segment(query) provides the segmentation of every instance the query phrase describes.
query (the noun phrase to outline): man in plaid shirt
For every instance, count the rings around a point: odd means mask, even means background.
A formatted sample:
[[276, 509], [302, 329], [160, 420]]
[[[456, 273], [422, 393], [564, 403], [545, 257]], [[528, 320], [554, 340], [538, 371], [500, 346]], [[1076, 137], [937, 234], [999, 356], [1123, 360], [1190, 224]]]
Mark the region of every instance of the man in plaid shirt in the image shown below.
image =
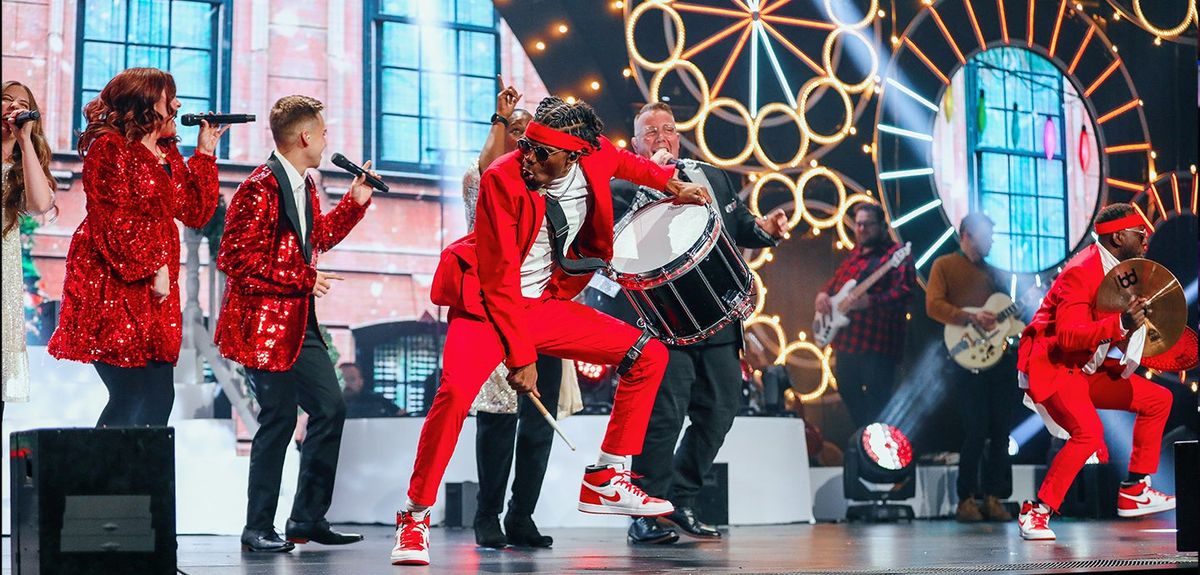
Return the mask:
[[[848, 300], [850, 323], [839, 331], [831, 344], [836, 354], [835, 374], [839, 392], [857, 428], [875, 422], [891, 396], [896, 367], [903, 352], [906, 324], [905, 313], [914, 287], [915, 269], [907, 257], [900, 266], [887, 273], [860, 298]], [[856, 246], [816, 297], [815, 306], [818, 313], [830, 313], [831, 297], [850, 279], [862, 281], [886, 262], [900, 246], [887, 233], [883, 211], [877, 204], [859, 204], [854, 213], [854, 230]]]

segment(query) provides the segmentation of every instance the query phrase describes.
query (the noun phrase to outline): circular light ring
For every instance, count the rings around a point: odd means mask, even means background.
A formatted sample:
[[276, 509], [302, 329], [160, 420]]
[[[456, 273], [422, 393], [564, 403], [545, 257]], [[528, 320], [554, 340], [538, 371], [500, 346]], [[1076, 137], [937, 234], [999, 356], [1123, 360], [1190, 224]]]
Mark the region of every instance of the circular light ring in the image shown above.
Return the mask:
[[773, 172], [757, 179], [751, 191], [748, 203], [748, 207], [755, 216], [762, 217], [762, 213], [759, 203], [762, 188], [766, 183], [774, 181], [781, 183], [792, 193], [794, 210], [788, 221], [788, 231], [793, 230], [800, 222], [802, 218], [806, 220], [805, 214], [807, 210], [803, 201], [803, 197], [800, 187], [787, 176], [778, 172]]
[[[732, 167], [743, 163], [753, 153], [757, 137], [754, 127], [754, 122], [746, 108], [739, 101], [726, 97], [722, 97], [709, 101], [703, 108], [695, 131], [697, 143], [705, 157], [712, 163], [721, 167]], [[746, 135], [746, 143], [743, 149], [735, 156], [728, 158], [717, 156], [708, 146], [705, 130], [706, 122], [712, 111], [723, 107], [727, 107], [735, 111], [741, 118], [748, 131]]]
[[748, 331], [753, 325], [761, 325], [767, 327], [775, 336], [777, 345], [776, 346], [779, 351], [776, 356], [772, 361], [773, 364], [781, 364], [785, 356], [783, 352], [787, 344], [786, 337], [781, 326], [778, 316], [758, 316], [748, 319], [743, 323], [744, 331]]
[[676, 121], [677, 130], [685, 131], [695, 128], [706, 114], [710, 99], [710, 89], [706, 79], [700, 69], [690, 61], [677, 59], [657, 71], [652, 78], [649, 88], [649, 102], [659, 102], [659, 92], [666, 75], [677, 68], [688, 71], [696, 79], [701, 91], [698, 97], [699, 103], [699, 111], [691, 118], [685, 121]]
[[856, 193], [847, 197], [845, 201], [841, 204], [841, 215], [838, 219], [836, 227], [839, 238], [847, 250], [853, 249], [855, 246], [853, 239], [845, 228], [845, 215], [850, 212], [850, 207], [856, 203], [864, 203], [879, 204], [876, 199], [861, 193]]
[[823, 166], [818, 166], [805, 171], [800, 177], [796, 185], [798, 198], [801, 198], [797, 205], [802, 205], [806, 186], [814, 177], [823, 176], [830, 180], [834, 185], [837, 192], [837, 209], [832, 216], [825, 218], [817, 218], [806, 209], [801, 211], [804, 220], [817, 229], [824, 229], [836, 226], [845, 214], [844, 208], [847, 198], [845, 186], [840, 177], [831, 170]]
[[1143, 12], [1141, 0], [1134, 0], [1133, 5], [1133, 9], [1135, 14], [1145, 29], [1150, 32], [1158, 36], [1172, 38], [1180, 35], [1189, 27], [1193, 20], [1197, 20], [1197, 10], [1195, 0], [1189, 2], [1189, 7], [1183, 21], [1175, 27], [1166, 29], [1160, 28], [1150, 22]]
[[[761, 107], [753, 121], [753, 133], [757, 136], [761, 130], [763, 122], [767, 115], [774, 112], [780, 112], [790, 117], [798, 128], [801, 136], [801, 142], [795, 155], [785, 164], [786, 168], [794, 168], [799, 166], [807, 152], [809, 145], [809, 138], [803, 122], [796, 110], [781, 102], [771, 102]], [[761, 138], [755, 137], [753, 141], [753, 151], [755, 156], [764, 166], [777, 171], [783, 169], [780, 165], [772, 160], [761, 146]]]
[[856, 29], [865, 27], [871, 23], [876, 17], [878, 9], [878, 0], [870, 0], [868, 8], [863, 19], [855, 23], [847, 23], [838, 19], [832, 7], [831, 0], [824, 0], [824, 6], [829, 19], [833, 22], [841, 29], [845, 28]]
[[832, 372], [828, 364], [828, 357], [824, 351], [811, 342], [804, 340], [789, 342], [783, 349], [780, 360], [775, 363], [782, 365], [787, 361], [787, 357], [793, 353], [799, 351], [811, 353], [817, 359], [821, 373], [821, 380], [816, 389], [811, 392], [799, 394], [799, 399], [803, 402], [808, 402], [814, 400], [823, 395], [830, 385], [832, 378]]
[[[838, 28], [827, 36], [822, 53], [824, 69], [828, 77], [838, 82], [843, 90], [848, 93], [857, 94], [865, 91], [873, 87], [879, 64], [877, 53], [871, 43], [861, 32], [847, 28]], [[854, 37], [863, 43], [871, 55], [871, 64], [870, 71], [860, 83], [850, 84], [838, 78], [832, 62], [832, 53], [835, 41], [842, 33]]]
[[[802, 87], [800, 94], [798, 110], [803, 128], [807, 133], [810, 140], [822, 144], [834, 144], [844, 139], [853, 125], [853, 116], [852, 103], [848, 94], [838, 79], [827, 76], [821, 76], [811, 80]], [[807, 101], [813, 91], [823, 85], [828, 85], [840, 96], [844, 105], [844, 120], [839, 130], [833, 134], [827, 135], [818, 133], [812, 130], [807, 119]]]
[[912, 445], [906, 436], [898, 429], [893, 426], [882, 423], [872, 423], [864, 428], [861, 439], [861, 444], [863, 451], [876, 464], [885, 470], [898, 471], [908, 467], [912, 461]]
[[755, 270], [759, 269], [768, 262], [773, 261], [773, 255], [771, 252], [771, 248], [761, 248], [758, 255], [752, 259], [746, 261], [747, 265], [751, 270]]
[[[631, 11], [626, 20], [625, 36], [628, 51], [631, 58], [641, 66], [650, 70], [657, 70], [668, 67], [680, 58], [684, 50], [685, 38], [685, 28], [681, 15], [667, 4], [656, 1], [649, 1], [639, 5]], [[676, 33], [676, 40], [669, 56], [666, 60], [655, 62], [648, 60], [640, 54], [633, 37], [635, 27], [642, 14], [653, 8], [661, 9], [673, 22]]]

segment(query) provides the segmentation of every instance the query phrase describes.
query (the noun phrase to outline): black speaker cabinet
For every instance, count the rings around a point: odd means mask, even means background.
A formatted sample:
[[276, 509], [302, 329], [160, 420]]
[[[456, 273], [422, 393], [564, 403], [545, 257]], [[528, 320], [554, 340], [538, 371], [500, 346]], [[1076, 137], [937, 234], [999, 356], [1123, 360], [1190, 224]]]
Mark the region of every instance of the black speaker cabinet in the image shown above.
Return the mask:
[[[1065, 496], [1059, 512], [1065, 517], [1092, 519], [1112, 519], [1117, 517], [1117, 496], [1121, 479], [1117, 467], [1111, 463], [1105, 464], [1085, 464], [1073, 482]], [[1041, 485], [1044, 480], [1048, 467], [1039, 467], [1035, 474], [1035, 485]]]
[[1200, 548], [1200, 442], [1193, 440], [1174, 443], [1175, 455], [1175, 480], [1177, 511], [1176, 519], [1177, 529], [1177, 550], [1183, 552], [1197, 552]]
[[697, 516], [702, 522], [712, 525], [729, 525], [728, 484], [728, 463], [713, 463], [709, 471], [705, 474], [702, 487], [696, 497]]
[[176, 572], [174, 429], [167, 427], [150, 428], [74, 429], [42, 429], [12, 433], [10, 442], [11, 536], [13, 574], [18, 575], [103, 575], [121, 574], [170, 575]]
[[444, 527], [465, 527], [472, 526], [477, 508], [479, 487], [477, 482], [469, 482], [455, 483], [446, 482], [445, 487], [446, 504]]

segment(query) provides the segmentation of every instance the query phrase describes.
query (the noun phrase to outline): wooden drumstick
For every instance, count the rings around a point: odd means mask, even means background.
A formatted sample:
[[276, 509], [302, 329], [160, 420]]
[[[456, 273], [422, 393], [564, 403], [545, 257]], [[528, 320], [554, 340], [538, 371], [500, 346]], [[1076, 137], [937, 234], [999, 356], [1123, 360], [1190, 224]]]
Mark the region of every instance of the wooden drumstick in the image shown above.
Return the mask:
[[527, 394], [527, 398], [531, 401], [536, 408], [543, 416], [547, 422], [561, 438], [565, 441], [572, 451], [577, 451], [576, 446], [568, 437], [556, 421], [550, 414], [544, 405], [540, 402], [539, 398], [531, 394]]

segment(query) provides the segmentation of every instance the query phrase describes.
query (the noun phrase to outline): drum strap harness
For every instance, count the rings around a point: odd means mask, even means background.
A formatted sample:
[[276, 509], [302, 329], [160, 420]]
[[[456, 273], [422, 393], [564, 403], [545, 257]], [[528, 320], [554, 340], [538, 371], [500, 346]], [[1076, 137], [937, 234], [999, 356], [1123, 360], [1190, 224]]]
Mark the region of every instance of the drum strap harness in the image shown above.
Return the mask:
[[545, 200], [546, 208], [546, 214], [550, 227], [550, 241], [554, 260], [565, 273], [574, 276], [583, 275], [607, 267], [607, 262], [600, 258], [590, 257], [575, 259], [567, 256], [567, 247], [565, 243], [569, 228], [565, 214], [557, 200], [547, 196]]

